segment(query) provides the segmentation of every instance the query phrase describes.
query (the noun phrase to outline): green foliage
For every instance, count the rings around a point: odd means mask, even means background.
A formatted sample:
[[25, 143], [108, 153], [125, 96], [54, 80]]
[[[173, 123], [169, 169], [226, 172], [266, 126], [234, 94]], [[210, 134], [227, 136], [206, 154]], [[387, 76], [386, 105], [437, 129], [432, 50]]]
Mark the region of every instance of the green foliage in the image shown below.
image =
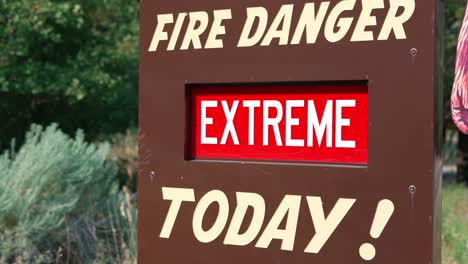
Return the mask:
[[[0, 111], [11, 115], [2, 115], [0, 130], [2, 137], [19, 137], [32, 122], [46, 124], [57, 121], [67, 133], [73, 133], [79, 126], [92, 135], [124, 130], [131, 125], [137, 124], [138, 46], [138, 0], [107, 0], [103, 1], [87, 0], [68, 1], [64, 0], [0, 0], [0, 68]], [[4, 138], [3, 147], [8, 142]]]
[[[106, 218], [102, 206], [109, 206], [110, 199], [114, 203], [118, 201], [117, 185], [115, 179], [117, 168], [114, 161], [106, 160], [109, 153], [110, 147], [107, 143], [97, 146], [86, 143], [82, 131], [77, 131], [75, 138], [71, 138], [59, 130], [55, 124], [44, 129], [40, 126], [33, 125], [27, 134], [25, 142], [18, 152], [10, 151], [0, 155], [0, 256], [4, 261], [19, 258], [36, 258], [40, 256], [52, 255], [58, 257], [57, 252], [64, 251], [68, 257], [77, 260], [82, 260], [94, 255], [94, 246], [98, 241], [99, 233], [98, 226], [93, 223]], [[23, 255], [28, 252], [28, 256]]]
[[468, 190], [463, 186], [458, 186], [452, 185], [445, 187], [443, 190], [442, 235], [443, 249], [442, 247], [443, 264], [461, 264], [468, 263]]

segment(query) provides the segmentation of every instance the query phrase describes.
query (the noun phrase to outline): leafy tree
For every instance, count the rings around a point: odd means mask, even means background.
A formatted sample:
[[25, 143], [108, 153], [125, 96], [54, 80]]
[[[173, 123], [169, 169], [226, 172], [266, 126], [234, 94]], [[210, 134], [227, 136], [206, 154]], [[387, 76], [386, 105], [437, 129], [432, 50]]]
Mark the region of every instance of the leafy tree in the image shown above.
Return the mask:
[[0, 148], [6, 146], [12, 137], [20, 138], [31, 123], [45, 123], [58, 122], [65, 131], [72, 133], [79, 127], [87, 131], [87, 135], [94, 136], [107, 132], [123, 131], [130, 126], [135, 126], [137, 121], [138, 65], [138, 13], [139, 3], [135, 0], [78, 0], [74, 1], [62, 0], [0, 0], [0, 58]]

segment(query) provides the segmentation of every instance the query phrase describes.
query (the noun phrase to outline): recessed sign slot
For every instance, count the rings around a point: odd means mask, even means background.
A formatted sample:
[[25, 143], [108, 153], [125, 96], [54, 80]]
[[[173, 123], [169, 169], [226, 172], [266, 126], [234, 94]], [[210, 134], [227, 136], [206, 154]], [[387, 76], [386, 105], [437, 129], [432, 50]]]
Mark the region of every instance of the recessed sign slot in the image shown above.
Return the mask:
[[190, 85], [187, 90], [187, 141], [186, 160], [206, 159], [250, 161], [317, 163], [357, 164], [368, 164], [368, 90], [366, 82], [340, 82], [336, 83], [255, 85]]

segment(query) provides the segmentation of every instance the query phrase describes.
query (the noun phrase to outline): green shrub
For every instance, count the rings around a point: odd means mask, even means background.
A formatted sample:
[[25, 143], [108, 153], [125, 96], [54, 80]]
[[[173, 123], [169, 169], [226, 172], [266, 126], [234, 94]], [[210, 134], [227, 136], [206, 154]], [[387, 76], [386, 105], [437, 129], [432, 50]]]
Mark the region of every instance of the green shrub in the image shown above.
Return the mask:
[[86, 143], [82, 132], [78, 131], [73, 139], [62, 132], [54, 124], [46, 128], [34, 124], [27, 134], [24, 145], [17, 152], [9, 151], [0, 156], [0, 261], [9, 262], [30, 263], [25, 259], [30, 258], [40, 262], [47, 262], [47, 258], [62, 258], [77, 263], [93, 258], [100, 239], [102, 222], [108, 222], [108, 213], [102, 207], [110, 208], [109, 203], [113, 204], [119, 201], [116, 180], [117, 167], [114, 161], [106, 159], [111, 147], [107, 144], [95, 145]]
[[0, 0], [0, 150], [7, 148], [11, 138], [16, 138], [17, 142], [23, 142], [24, 133], [31, 123], [48, 124], [53, 122], [58, 123], [64, 132], [73, 135], [77, 128], [83, 128], [88, 139], [94, 139], [104, 134], [111, 134], [137, 124], [138, 100], [138, 79], [139, 1], [129, 0]]

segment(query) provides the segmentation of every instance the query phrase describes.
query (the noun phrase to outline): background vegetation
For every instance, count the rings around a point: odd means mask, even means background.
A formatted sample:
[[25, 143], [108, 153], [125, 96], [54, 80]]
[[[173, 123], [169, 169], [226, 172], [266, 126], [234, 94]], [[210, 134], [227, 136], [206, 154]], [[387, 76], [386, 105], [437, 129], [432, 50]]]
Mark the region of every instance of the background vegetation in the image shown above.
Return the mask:
[[66, 133], [73, 134], [78, 127], [84, 130], [88, 139], [94, 139], [98, 136], [111, 134], [137, 126], [138, 65], [138, 34], [139, 22], [138, 18], [139, 2], [134, 0], [80, 0], [76, 1], [58, 0], [0, 0], [0, 97], [0, 112], [2, 113], [0, 123], [1, 146], [6, 148], [11, 138], [16, 138], [20, 143], [31, 123], [47, 124], [56, 121]]
[[442, 251], [444, 264], [459, 264], [468, 263], [468, 192], [464, 186], [449, 185], [444, 188], [443, 197], [443, 211], [442, 215], [443, 219], [442, 227], [443, 231], [442, 238], [443, 246]]
[[[0, 0], [0, 263], [136, 263], [136, 175], [138, 163], [137, 151], [138, 67], [139, 0]], [[447, 173], [445, 178], [450, 179], [451, 167], [458, 167], [458, 180], [468, 173], [468, 138], [455, 131], [450, 121], [449, 102], [457, 40], [466, 4], [465, 0], [446, 0], [445, 5], [445, 35], [446, 39], [445, 60], [446, 65], [444, 89], [446, 141], [445, 152]], [[443, 264], [468, 264], [468, 192], [464, 186], [451, 184], [444, 187], [443, 210]]]
[[139, 1], [135, 0], [13, 0], [0, 0], [0, 153], [4, 153], [0, 158], [0, 263], [134, 263], [136, 259], [136, 208], [135, 203], [137, 156], [136, 136], [138, 99], [138, 65]]

